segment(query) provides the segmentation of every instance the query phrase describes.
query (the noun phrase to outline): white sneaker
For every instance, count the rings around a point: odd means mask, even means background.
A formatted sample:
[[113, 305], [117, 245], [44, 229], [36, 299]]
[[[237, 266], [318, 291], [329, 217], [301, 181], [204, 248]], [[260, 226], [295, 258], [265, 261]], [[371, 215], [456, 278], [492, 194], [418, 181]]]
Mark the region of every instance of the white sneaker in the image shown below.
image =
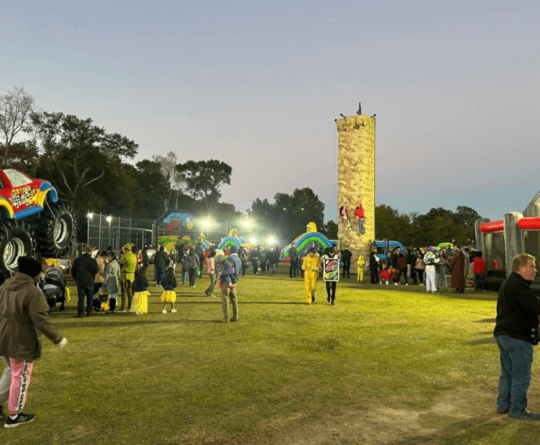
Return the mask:
[[138, 311], [134, 311], [134, 312], [138, 317], [140, 315]]
[[171, 312], [172, 313], [177, 313], [177, 310], [176, 309], [172, 309]]
[[393, 284], [397, 286], [398, 284], [399, 283], [395, 283]]
[[406, 283], [405, 286], [408, 286], [408, 283]]
[[162, 314], [167, 314], [167, 310], [165, 309], [163, 309], [162, 312]]

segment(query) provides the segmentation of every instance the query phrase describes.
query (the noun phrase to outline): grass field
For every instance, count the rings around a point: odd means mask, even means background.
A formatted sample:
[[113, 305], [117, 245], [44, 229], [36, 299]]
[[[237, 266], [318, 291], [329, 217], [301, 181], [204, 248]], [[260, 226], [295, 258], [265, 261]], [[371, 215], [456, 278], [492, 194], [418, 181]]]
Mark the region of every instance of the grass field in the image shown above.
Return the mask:
[[[336, 306], [327, 305], [323, 283], [319, 281], [317, 303], [305, 306], [302, 279], [288, 279], [283, 266], [276, 277], [247, 275], [239, 282], [240, 321], [223, 325], [220, 299], [202, 296], [208, 278], [198, 279], [196, 288], [178, 287], [178, 314], [161, 314], [160, 291], [152, 286], [148, 315], [126, 314], [75, 319], [75, 297], [63, 313], [51, 312], [52, 323], [70, 342], [60, 353], [44, 338], [44, 356], [35, 366], [25, 412], [37, 414], [35, 422], [11, 430], [0, 428], [0, 445], [24, 444], [322, 444], [538, 444], [538, 426], [495, 415], [495, 397], [499, 370], [497, 349], [492, 339], [496, 295], [468, 293], [458, 297], [448, 293], [429, 295], [422, 288], [357, 284], [354, 278], [338, 283]], [[533, 363], [533, 382], [529, 392], [530, 408], [540, 410], [539, 369]], [[72, 295], [77, 295], [71, 281]]]

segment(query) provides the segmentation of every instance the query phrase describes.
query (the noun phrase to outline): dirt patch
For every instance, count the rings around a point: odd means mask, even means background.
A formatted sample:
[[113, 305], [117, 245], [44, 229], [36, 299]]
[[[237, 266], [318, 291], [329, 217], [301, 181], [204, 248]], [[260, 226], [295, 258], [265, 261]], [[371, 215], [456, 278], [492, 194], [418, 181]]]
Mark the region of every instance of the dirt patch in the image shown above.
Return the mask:
[[480, 386], [469, 387], [465, 386], [454, 392], [444, 393], [433, 402], [430, 408], [417, 410], [398, 406], [399, 402], [394, 404], [390, 400], [386, 406], [378, 404], [369, 407], [363, 406], [341, 407], [332, 412], [320, 413], [280, 420], [252, 432], [215, 441], [205, 442], [206, 445], [356, 445], [387, 445], [436, 443], [448, 434], [452, 436], [456, 433], [455, 429], [480, 422], [492, 420], [504, 421], [503, 417], [494, 416], [496, 388], [491, 382]]

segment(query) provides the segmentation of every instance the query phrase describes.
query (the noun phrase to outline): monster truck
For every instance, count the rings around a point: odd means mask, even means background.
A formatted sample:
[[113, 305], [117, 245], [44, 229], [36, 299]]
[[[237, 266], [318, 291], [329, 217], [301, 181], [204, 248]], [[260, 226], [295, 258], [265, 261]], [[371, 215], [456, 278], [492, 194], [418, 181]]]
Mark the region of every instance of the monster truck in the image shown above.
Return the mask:
[[57, 192], [53, 185], [46, 180], [34, 179], [23, 173], [13, 169], [0, 170], [0, 273], [6, 277], [11, 275], [17, 270], [17, 261], [20, 256], [39, 256], [57, 258], [67, 253], [73, 240], [75, 231], [75, 223], [71, 206], [67, 202], [59, 200]]

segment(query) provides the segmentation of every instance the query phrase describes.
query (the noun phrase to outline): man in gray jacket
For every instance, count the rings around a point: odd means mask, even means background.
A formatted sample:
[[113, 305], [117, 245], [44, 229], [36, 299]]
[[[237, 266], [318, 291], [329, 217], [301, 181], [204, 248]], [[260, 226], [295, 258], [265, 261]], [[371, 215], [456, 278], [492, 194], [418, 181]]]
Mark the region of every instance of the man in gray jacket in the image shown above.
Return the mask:
[[[8, 403], [9, 415], [6, 419], [5, 428], [11, 428], [34, 420], [35, 414], [26, 414], [22, 412], [26, 398], [34, 361], [41, 357], [41, 346], [38, 335], [37, 330], [41, 332], [61, 349], [65, 346], [67, 340], [53, 330], [49, 323], [48, 311], [49, 307], [43, 294], [35, 285], [39, 279], [41, 271], [41, 264], [32, 258], [21, 256], [18, 260], [18, 272], [0, 287], [0, 355], [9, 366], [11, 372], [5, 372], [0, 380], [0, 395], [5, 396], [9, 394]], [[9, 390], [6, 391], [7, 379], [10, 374]]]

